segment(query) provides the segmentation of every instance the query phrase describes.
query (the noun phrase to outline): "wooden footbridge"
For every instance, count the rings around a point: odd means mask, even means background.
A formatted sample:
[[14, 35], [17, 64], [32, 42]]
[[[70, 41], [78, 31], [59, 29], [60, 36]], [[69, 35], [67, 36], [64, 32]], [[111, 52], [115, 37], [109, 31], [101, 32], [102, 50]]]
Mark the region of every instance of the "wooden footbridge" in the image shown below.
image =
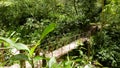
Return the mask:
[[[80, 44], [84, 44], [85, 41], [89, 42], [90, 40], [90, 38], [88, 38], [92, 35], [90, 34], [96, 31], [96, 28], [99, 29], [100, 29], [100, 27], [98, 28], [98, 26], [92, 26], [88, 32], [89, 36], [85, 37], [82, 37], [72, 42], [71, 43], [64, 46], [49, 53], [45, 53], [44, 56], [45, 54], [45, 57], [49, 58], [53, 57], [57, 58], [57, 59], [66, 54], [74, 49], [76, 49], [79, 45]], [[1, 68], [20, 68], [19, 64], [15, 64], [9, 67], [0, 67]], [[42, 60], [40, 60], [39, 63], [34, 63], [38, 65], [35, 67], [40, 68], [40, 65], [42, 65]], [[25, 66], [27, 67], [25, 68], [31, 68], [31, 66], [27, 61]], [[40, 55], [43, 54], [43, 53], [40, 53]]]

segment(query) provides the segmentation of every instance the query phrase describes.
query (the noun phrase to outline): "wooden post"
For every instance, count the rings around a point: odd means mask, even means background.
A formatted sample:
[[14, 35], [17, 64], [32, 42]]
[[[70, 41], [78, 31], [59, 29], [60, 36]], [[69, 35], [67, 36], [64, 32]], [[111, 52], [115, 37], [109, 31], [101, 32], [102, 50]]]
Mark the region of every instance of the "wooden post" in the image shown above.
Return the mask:
[[[20, 60], [20, 68], [26, 68], [26, 65], [25, 60]], [[20, 53], [24, 53], [24, 51], [22, 50], [20, 50]]]
[[[6, 57], [4, 55], [5, 51], [6, 50], [2, 49], [0, 50], [2, 55], [0, 57], [0, 62], [4, 62], [6, 60], [4, 58]], [[2, 41], [1, 46], [3, 49], [4, 47], [4, 43]]]

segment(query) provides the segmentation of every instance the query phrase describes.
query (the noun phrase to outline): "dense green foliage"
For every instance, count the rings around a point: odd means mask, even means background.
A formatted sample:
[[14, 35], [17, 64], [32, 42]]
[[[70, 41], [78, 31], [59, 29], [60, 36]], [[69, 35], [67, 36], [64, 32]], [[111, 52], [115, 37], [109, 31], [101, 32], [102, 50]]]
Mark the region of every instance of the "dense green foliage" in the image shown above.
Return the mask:
[[113, 0], [108, 4], [106, 5], [104, 11], [103, 10], [104, 16], [104, 22], [105, 22], [104, 24], [105, 26], [101, 32], [96, 35], [98, 36], [95, 36], [95, 47], [93, 47], [98, 49], [95, 49], [96, 55], [95, 55], [98, 59], [99, 57], [100, 62], [101, 62], [105, 65], [107, 66], [120, 67], [119, 65], [120, 63], [120, 52], [119, 54], [120, 46], [120, 38], [119, 40], [120, 36], [120, 30], [119, 32], [120, 28], [120, 19], [119, 21], [120, 12], [119, 14], [120, 9], [118, 8], [120, 5], [118, 5], [120, 2], [119, 0]]
[[[63, 33], [67, 33], [74, 30], [81, 28], [81, 24], [86, 23], [86, 22], [89, 23], [91, 19], [89, 18], [92, 18], [88, 16], [90, 16], [97, 11], [92, 11], [93, 9], [90, 9], [90, 8], [92, 1], [89, 6], [84, 7], [82, 6], [89, 5], [89, 2], [85, 1], [85, 5], [84, 2], [82, 3], [76, 1], [75, 4], [77, 6], [74, 6], [74, 2], [72, 1], [67, 1], [67, 0], [64, 2], [58, 2], [54, 0], [50, 1], [43, 0], [31, 1], [25, 0], [21, 1], [8, 1], [2, 3], [4, 3], [3, 6], [1, 6], [1, 24], [2, 22], [1, 26], [7, 27], [6, 31], [9, 31], [8, 35], [9, 34], [13, 34], [12, 33], [14, 30], [15, 32], [14, 38], [18, 38], [18, 36], [20, 40], [22, 40], [24, 39], [24, 43], [34, 43], [36, 42], [32, 40], [38, 40], [40, 36], [39, 33], [41, 33], [46, 26], [47, 25], [52, 22], [57, 23], [58, 26], [57, 27], [54, 33], [56, 35], [60, 34], [63, 35]], [[94, 9], [97, 8], [98, 7], [93, 7]], [[5, 4], [6, 4], [9, 3], [8, 5], [4, 5]], [[10, 32], [8, 29], [11, 29]], [[28, 40], [25, 41], [25, 39], [26, 39]], [[5, 34], [3, 33], [2, 33], [3, 35]], [[8, 37], [10, 35], [6, 36]], [[81, 6], [81, 9], [78, 8], [80, 8]], [[75, 10], [76, 7], [76, 12]], [[90, 10], [90, 13], [87, 12], [89, 12]], [[3, 18], [5, 19], [2, 19]]]
[[[72, 54], [70, 53], [69, 59], [71, 59], [70, 64], [74, 64], [74, 66], [79, 66], [84, 65], [88, 63], [88, 61], [92, 61], [96, 60], [104, 66], [111, 67], [120, 67], [120, 52], [119, 54], [120, 48], [120, 7], [120, 0], [4, 0], [0, 0], [0, 36], [2, 37], [9, 38], [16, 43], [20, 42], [28, 45], [32, 46], [36, 45], [40, 39], [40, 44], [42, 44], [38, 47], [36, 47], [42, 51], [52, 51], [81, 37], [87, 31], [88, 26], [92, 23], [96, 24], [100, 24], [101, 28], [99, 32], [98, 30], [97, 33], [92, 36], [91, 37], [92, 42], [91, 43], [91, 50], [92, 52], [90, 57], [93, 57], [89, 60], [87, 60], [88, 56], [84, 53], [87, 50], [81, 50], [81, 47], [79, 48], [72, 52]], [[45, 28], [51, 23], [55, 23], [56, 25], [55, 29], [46, 36], [41, 42], [40, 38], [42, 37], [42, 34]], [[7, 57], [12, 54], [10, 53], [6, 53]], [[6, 44], [5, 42], [6, 47], [8, 46], [7, 42]], [[77, 53], [79, 52], [80, 54], [75, 53], [76, 51], [77, 50]], [[1, 45], [0, 45], [1, 48], [3, 46]], [[9, 59], [9, 58], [6, 58], [6, 60]], [[68, 61], [68, 65], [69, 67], [69, 63]], [[64, 65], [64, 63], [62, 64], [60, 65]], [[86, 35], [84, 35], [84, 36], [88, 36]]]

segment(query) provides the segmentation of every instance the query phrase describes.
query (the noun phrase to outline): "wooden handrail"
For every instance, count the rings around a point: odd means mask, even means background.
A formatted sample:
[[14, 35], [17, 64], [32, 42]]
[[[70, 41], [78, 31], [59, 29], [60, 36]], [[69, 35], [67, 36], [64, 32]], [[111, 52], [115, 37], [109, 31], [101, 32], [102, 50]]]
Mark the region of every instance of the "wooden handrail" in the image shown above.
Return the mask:
[[73, 42], [62, 47], [53, 51], [49, 53], [45, 54], [45, 57], [51, 58], [52, 57], [60, 58], [62, 56], [66, 54], [74, 49], [75, 49], [79, 46], [77, 42], [80, 41], [79, 43], [83, 43], [82, 44], [86, 41], [90, 41], [89, 40], [88, 38], [81, 38]]

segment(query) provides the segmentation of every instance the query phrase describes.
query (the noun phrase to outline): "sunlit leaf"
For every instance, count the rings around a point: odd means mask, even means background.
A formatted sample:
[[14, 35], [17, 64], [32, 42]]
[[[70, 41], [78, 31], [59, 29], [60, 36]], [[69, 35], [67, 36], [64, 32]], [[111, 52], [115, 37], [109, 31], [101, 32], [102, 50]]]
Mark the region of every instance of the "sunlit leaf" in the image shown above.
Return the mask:
[[27, 46], [27, 45], [20, 43], [16, 43], [15, 48], [19, 50], [27, 50], [29, 52], [30, 51], [28, 47]]
[[65, 66], [65, 68], [73, 68], [71, 66], [72, 62], [67, 62]]
[[56, 62], [56, 61], [55, 57], [53, 57], [49, 60], [48, 64], [49, 68], [53, 68], [52, 67]]
[[14, 42], [8, 38], [0, 37], [0, 40], [2, 40], [10, 44], [10, 46], [15, 46], [16, 45], [15, 42]]
[[36, 44], [35, 46], [34, 46], [31, 48], [29, 53], [30, 57], [32, 57], [35, 50], [37, 46]]
[[8, 1], [0, 1], [0, 5], [5, 6], [9, 6], [13, 4], [12, 2]]

